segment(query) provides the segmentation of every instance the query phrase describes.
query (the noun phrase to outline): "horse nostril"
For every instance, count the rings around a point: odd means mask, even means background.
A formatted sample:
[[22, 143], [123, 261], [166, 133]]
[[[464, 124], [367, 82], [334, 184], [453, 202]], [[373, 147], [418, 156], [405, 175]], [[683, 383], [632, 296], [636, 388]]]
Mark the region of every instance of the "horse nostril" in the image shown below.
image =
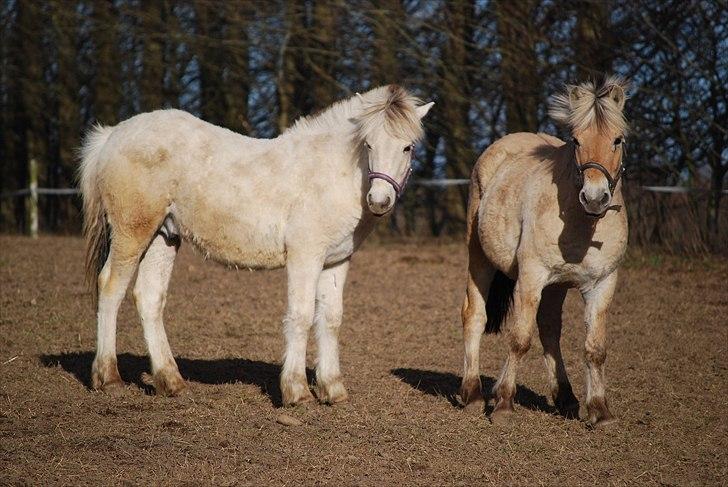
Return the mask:
[[602, 197], [600, 201], [601, 206], [602, 205], [604, 205], [608, 202], [609, 198], [609, 193], [607, 192], [605, 192]]
[[373, 202], [371, 194], [368, 194], [367, 197], [367, 201], [370, 206], [373, 205]]
[[582, 204], [585, 205], [587, 204], [587, 200], [585, 194], [586, 193], [582, 190], [579, 194], [579, 199]]
[[391, 200], [392, 199], [388, 196], [387, 196], [383, 204], [383, 207], [388, 208], [390, 204]]

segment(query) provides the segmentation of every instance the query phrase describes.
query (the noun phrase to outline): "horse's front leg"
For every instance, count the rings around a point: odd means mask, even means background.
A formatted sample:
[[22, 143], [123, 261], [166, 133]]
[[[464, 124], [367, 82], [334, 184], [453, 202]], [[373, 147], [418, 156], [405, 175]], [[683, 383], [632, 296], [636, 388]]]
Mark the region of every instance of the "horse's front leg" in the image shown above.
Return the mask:
[[594, 426], [601, 426], [617, 421], [608, 409], [605, 393], [604, 365], [606, 358], [606, 314], [615, 290], [617, 278], [617, 272], [615, 271], [603, 280], [599, 282], [591, 289], [581, 291], [585, 301], [585, 321], [587, 329], [585, 344], [585, 355], [587, 370], [587, 396], [586, 401], [589, 418], [589, 422]]
[[521, 267], [514, 291], [512, 315], [504, 330], [509, 349], [509, 354], [500, 376], [493, 389], [496, 396], [496, 404], [491, 418], [495, 421], [513, 412], [513, 404], [516, 391], [516, 376], [518, 363], [529, 349], [536, 326], [536, 319], [542, 292], [545, 282], [545, 274], [540, 267], [535, 268], [526, 264]]
[[280, 378], [280, 384], [283, 405], [289, 406], [314, 400], [308, 385], [306, 374], [306, 350], [309, 331], [314, 319], [316, 289], [323, 265], [323, 259], [306, 255], [302, 255], [289, 251], [287, 266], [288, 288], [288, 302], [286, 315], [283, 322], [284, 327], [285, 345], [284, 362]]
[[320, 401], [324, 403], [331, 404], [342, 402], [349, 398], [341, 377], [339, 358], [339, 347], [338, 338], [343, 312], [343, 290], [349, 266], [348, 260], [322, 271], [319, 279], [316, 294], [316, 305], [314, 323], [318, 349], [318, 361], [316, 369], [317, 387], [317, 394]]

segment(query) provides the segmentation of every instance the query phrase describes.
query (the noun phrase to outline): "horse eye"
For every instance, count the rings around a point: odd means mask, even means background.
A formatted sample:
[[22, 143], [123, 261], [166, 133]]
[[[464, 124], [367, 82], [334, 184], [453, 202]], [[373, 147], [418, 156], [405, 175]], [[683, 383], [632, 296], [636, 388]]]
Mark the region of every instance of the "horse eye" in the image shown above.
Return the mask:
[[407, 153], [405, 152], [410, 152], [412, 150], [412, 146], [411, 145], [404, 147], [404, 152]]
[[620, 137], [619, 137], [614, 140], [614, 146], [619, 145], [623, 143], [623, 139]]
[[373, 149], [372, 148], [371, 145], [367, 142], [365, 142], [365, 147], [369, 150]]
[[572, 140], [574, 145], [577, 147], [580, 147], [580, 143], [578, 139], [574, 137]]

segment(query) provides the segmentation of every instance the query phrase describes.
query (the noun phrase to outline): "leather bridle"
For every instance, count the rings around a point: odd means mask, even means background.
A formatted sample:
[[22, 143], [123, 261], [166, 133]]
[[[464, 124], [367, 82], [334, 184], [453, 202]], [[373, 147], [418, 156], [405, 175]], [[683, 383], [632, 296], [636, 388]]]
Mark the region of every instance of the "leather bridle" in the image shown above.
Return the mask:
[[584, 170], [591, 168], [599, 171], [607, 178], [610, 195], [613, 195], [617, 185], [624, 171], [623, 161], [624, 149], [624, 142], [622, 142], [622, 153], [620, 156], [620, 161], [617, 170], [616, 176], [612, 176], [607, 169], [601, 164], [595, 161], [589, 161], [580, 165], [576, 156], [576, 151], [579, 146], [577, 142], [573, 141], [572, 144], [574, 148], [574, 159], [580, 178], [580, 183], [583, 184], [584, 174]]

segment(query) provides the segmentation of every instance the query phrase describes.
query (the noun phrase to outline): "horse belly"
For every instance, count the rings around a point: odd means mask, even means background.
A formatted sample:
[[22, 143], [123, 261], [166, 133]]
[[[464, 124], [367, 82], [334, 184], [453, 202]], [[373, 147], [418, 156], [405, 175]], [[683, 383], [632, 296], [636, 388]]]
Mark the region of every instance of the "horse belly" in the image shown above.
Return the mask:
[[262, 217], [251, 212], [246, 214], [243, 207], [240, 211], [228, 212], [222, 210], [210, 211], [206, 216], [193, 219], [187, 218], [184, 211], [174, 212], [175, 221], [179, 224], [183, 238], [191, 243], [206, 257], [224, 264], [253, 269], [272, 269], [284, 266], [286, 259], [283, 235], [283, 219], [272, 211]]
[[492, 264], [501, 271], [513, 277], [517, 267], [516, 252], [519, 244], [520, 224], [518, 217], [504, 202], [510, 197], [504, 187], [500, 190], [486, 195], [481, 202], [478, 223], [479, 238], [485, 255]]

